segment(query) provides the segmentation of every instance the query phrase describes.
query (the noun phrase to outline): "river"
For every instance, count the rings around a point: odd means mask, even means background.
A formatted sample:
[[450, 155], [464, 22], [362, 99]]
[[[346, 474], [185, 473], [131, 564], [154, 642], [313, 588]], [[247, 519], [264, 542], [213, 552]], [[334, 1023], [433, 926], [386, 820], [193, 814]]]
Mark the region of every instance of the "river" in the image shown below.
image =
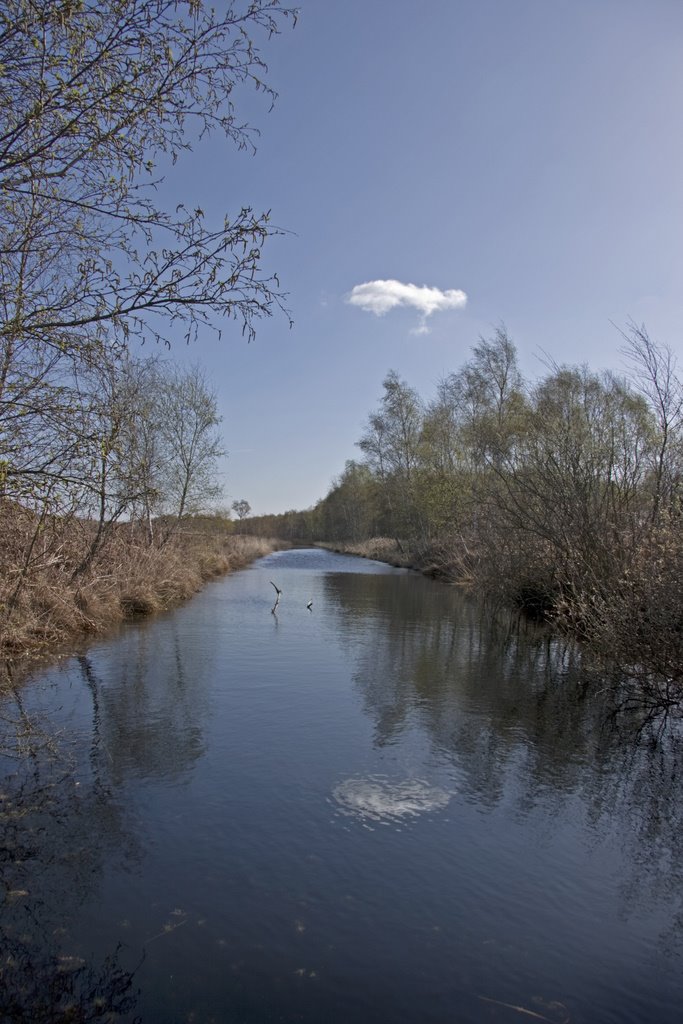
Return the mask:
[[[451, 1024], [549, 1021], [553, 1024], [679, 1024], [683, 1005], [683, 859], [679, 738], [669, 729], [655, 746], [636, 740], [628, 725], [610, 726], [599, 686], [586, 689], [571, 651], [540, 631], [488, 620], [456, 590], [405, 570], [317, 550], [277, 552], [214, 584], [176, 611], [124, 629], [35, 675], [0, 706], [1, 1021], [117, 1021], [150, 1024], [295, 1024]], [[271, 580], [283, 591], [276, 611]]]

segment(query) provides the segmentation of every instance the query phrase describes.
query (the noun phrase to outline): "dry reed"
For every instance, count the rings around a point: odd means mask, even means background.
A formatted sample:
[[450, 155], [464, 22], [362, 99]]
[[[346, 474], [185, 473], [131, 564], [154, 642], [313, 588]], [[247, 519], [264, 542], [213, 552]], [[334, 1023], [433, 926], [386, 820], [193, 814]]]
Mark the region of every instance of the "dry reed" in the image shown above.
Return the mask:
[[41, 523], [26, 510], [9, 503], [0, 503], [0, 658], [15, 662], [30, 657], [50, 655], [82, 636], [101, 634], [123, 620], [164, 610], [194, 595], [208, 580], [243, 567], [255, 559], [286, 545], [282, 542], [232, 534], [225, 520], [201, 529], [181, 528], [165, 543], [148, 545], [143, 532], [126, 523], [117, 527], [86, 572], [78, 573], [93, 528], [92, 524], [54, 519]]

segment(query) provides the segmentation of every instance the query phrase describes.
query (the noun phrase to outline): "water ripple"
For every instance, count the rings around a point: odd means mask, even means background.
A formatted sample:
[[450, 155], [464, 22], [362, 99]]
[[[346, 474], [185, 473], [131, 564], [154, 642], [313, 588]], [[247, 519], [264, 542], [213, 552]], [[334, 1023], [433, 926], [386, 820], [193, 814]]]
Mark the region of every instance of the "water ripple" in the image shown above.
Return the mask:
[[452, 794], [419, 779], [409, 779], [402, 781], [393, 781], [383, 776], [348, 778], [333, 789], [333, 796], [342, 814], [363, 820], [384, 823], [404, 822], [427, 812], [444, 809], [448, 804]]

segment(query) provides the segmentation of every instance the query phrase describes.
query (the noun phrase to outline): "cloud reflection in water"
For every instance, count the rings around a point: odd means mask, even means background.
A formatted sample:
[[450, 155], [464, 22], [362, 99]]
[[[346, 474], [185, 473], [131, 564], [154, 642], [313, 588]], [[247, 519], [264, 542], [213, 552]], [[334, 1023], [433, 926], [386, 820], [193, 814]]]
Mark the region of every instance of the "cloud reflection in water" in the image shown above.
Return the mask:
[[397, 782], [382, 776], [376, 776], [349, 778], [334, 788], [333, 796], [342, 814], [366, 821], [388, 824], [404, 822], [430, 811], [441, 810], [447, 806], [452, 796], [448, 792], [418, 779], [409, 779]]

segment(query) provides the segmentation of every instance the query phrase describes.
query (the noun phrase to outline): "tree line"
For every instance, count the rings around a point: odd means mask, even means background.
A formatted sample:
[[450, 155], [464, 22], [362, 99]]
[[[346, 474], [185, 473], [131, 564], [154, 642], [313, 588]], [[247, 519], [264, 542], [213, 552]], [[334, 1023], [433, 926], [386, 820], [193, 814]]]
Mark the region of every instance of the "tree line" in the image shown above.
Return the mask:
[[[250, 86], [275, 100], [260, 46], [296, 16], [278, 0], [232, 0], [214, 7], [203, 0], [5, 0], [0, 11], [0, 421], [0, 650], [22, 616], [47, 622], [67, 589], [87, 605], [84, 589], [125, 576], [121, 540], [129, 539], [129, 560], [143, 561], [139, 547], [166, 546], [180, 522], [213, 504], [218, 494], [216, 465], [222, 452], [215, 396], [199, 369], [177, 370], [155, 357], [137, 358], [143, 344], [188, 342], [231, 321], [251, 340], [258, 319], [285, 307], [276, 276], [264, 269], [264, 246], [277, 231], [268, 214], [243, 205], [216, 215], [187, 193], [172, 199], [172, 167], [209, 134], [221, 136], [238, 149], [253, 150], [256, 133], [238, 113], [239, 89]], [[116, 537], [119, 546], [104, 570], [100, 562]]]
[[22, 391], [22, 380], [31, 374], [31, 366], [13, 364], [6, 377], [6, 388], [12, 399], [7, 401], [3, 423], [3, 467], [0, 479], [0, 494], [6, 505], [17, 504], [34, 512], [37, 531], [48, 516], [97, 525], [77, 572], [85, 570], [115, 523], [124, 518], [142, 523], [150, 543], [154, 541], [154, 518], [166, 516], [165, 541], [185, 517], [202, 511], [223, 492], [217, 480], [217, 461], [224, 451], [218, 428], [220, 421], [216, 396], [198, 365], [187, 370], [153, 357], [142, 360], [120, 355], [116, 359], [80, 364], [69, 375], [63, 368], [45, 403]]
[[393, 370], [386, 375], [378, 408], [370, 414], [358, 443], [360, 458], [348, 461], [325, 498], [310, 510], [250, 521], [253, 531], [276, 530], [280, 536], [361, 546], [373, 538], [389, 538], [383, 548], [459, 582], [488, 597], [550, 620], [584, 641], [588, 649], [638, 683], [624, 699], [651, 700], [656, 707], [679, 707], [683, 682], [683, 544], [680, 525], [683, 470], [683, 390], [671, 349], [652, 340], [645, 328], [630, 324], [622, 336], [627, 373], [595, 372], [584, 366], [549, 365], [539, 381], [525, 380], [519, 368], [516, 348], [503, 326], [474, 346], [466, 363], [441, 381], [432, 400], [426, 401]]

